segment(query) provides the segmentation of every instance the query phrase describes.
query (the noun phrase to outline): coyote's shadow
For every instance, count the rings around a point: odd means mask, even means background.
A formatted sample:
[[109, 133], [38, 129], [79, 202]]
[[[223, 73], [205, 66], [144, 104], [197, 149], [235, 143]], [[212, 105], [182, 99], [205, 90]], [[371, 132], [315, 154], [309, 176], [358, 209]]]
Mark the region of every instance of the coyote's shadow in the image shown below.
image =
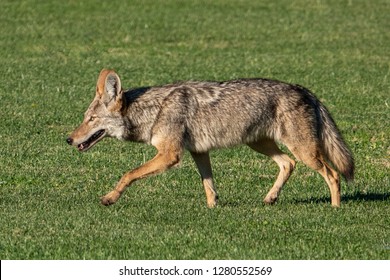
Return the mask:
[[[374, 192], [370, 192], [366, 193], [356, 192], [357, 193], [350, 194], [346, 194], [341, 196], [341, 202], [358, 201], [385, 201], [390, 199], [390, 192], [384, 193]], [[299, 199], [293, 200], [297, 203], [327, 203], [331, 200], [330, 199], [329, 197], [312, 197], [314, 198], [306, 199]]]
[[[350, 194], [342, 195], [340, 201], [345, 203], [351, 201], [358, 201], [362, 202], [369, 201], [375, 202], [376, 201], [383, 201], [390, 200], [390, 192], [386, 193], [372, 192], [365, 193], [358, 192]], [[329, 203], [331, 197], [325, 196], [320, 197], [314, 197], [302, 199], [297, 198], [293, 200], [292, 204], [312, 204]], [[219, 206], [222, 207], [238, 207], [245, 203], [238, 201], [220, 201]], [[254, 204], [258, 203], [258, 201], [255, 201]], [[286, 203], [292, 203], [290, 202], [283, 202]]]

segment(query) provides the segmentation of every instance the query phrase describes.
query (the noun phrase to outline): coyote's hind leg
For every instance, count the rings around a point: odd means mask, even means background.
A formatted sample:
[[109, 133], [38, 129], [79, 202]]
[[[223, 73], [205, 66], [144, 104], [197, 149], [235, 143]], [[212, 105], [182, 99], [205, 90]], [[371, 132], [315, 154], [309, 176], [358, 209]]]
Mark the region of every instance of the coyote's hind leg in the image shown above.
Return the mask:
[[331, 197], [331, 203], [333, 207], [340, 207], [340, 181], [338, 173], [324, 160], [325, 156], [324, 156], [319, 148], [315, 144], [311, 143], [307, 143], [304, 147], [300, 145], [295, 145], [295, 146], [287, 144], [287, 146], [296, 158], [300, 159], [304, 164], [321, 174], [328, 186], [330, 191]]
[[290, 176], [295, 166], [295, 161], [293, 160], [287, 155], [281, 151], [273, 140], [269, 139], [263, 139], [256, 142], [248, 144], [249, 147], [258, 152], [268, 156], [272, 158], [278, 165], [280, 169], [278, 176], [273, 186], [269, 191], [264, 200], [264, 203], [271, 204], [275, 203], [282, 188]]

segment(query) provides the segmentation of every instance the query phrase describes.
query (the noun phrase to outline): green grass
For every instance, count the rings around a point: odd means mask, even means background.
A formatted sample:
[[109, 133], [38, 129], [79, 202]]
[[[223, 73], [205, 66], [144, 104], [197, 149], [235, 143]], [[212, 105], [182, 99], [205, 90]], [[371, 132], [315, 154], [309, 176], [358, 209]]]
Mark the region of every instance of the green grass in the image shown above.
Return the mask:
[[[390, 259], [389, 109], [390, 67], [389, 47], [390, 39], [389, 2], [385, 0], [313, 1], [308, 0], [250, 1], [113, 1], [20, 1], [2, 0], [0, 24], [0, 206], [0, 259]], [[109, 191], [124, 172], [139, 165], [154, 155], [154, 147], [108, 139], [104, 140], [87, 153], [80, 154], [65, 143], [66, 137], [79, 123], [93, 96], [97, 76], [102, 67], [115, 68], [121, 76], [124, 87], [144, 86], [193, 79], [222, 80], [241, 77], [268, 77], [301, 84], [313, 90], [331, 111], [356, 159], [356, 181], [350, 185], [342, 184], [342, 208], [331, 209], [329, 192], [323, 179], [300, 163], [282, 193], [279, 202], [273, 207], [263, 205], [261, 201], [273, 183], [278, 168], [272, 161], [243, 147], [211, 152], [216, 183], [221, 197], [217, 209], [207, 210], [201, 182], [190, 156], [186, 154], [180, 168], [161, 175], [138, 182], [128, 189], [116, 205], [107, 208], [99, 205], [99, 197]]]

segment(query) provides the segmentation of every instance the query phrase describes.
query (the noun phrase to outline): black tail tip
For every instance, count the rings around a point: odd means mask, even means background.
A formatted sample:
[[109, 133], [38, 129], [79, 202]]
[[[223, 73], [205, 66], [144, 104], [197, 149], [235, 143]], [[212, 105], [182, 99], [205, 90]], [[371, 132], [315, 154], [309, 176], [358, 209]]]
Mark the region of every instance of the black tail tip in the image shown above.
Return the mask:
[[343, 172], [343, 176], [348, 183], [352, 182], [354, 179], [354, 166], [351, 166], [347, 171]]

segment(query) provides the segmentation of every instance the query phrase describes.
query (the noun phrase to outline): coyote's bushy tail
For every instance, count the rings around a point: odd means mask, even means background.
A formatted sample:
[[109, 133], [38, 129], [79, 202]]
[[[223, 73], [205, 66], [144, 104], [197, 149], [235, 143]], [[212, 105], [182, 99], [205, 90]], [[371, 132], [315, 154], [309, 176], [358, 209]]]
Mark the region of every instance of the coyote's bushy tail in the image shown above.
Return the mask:
[[347, 146], [330, 114], [324, 106], [321, 103], [319, 107], [320, 114], [322, 121], [322, 128], [320, 134], [321, 139], [323, 146], [323, 150], [327, 158], [334, 166], [344, 177], [348, 181], [352, 181], [354, 176], [354, 160], [351, 152]]

